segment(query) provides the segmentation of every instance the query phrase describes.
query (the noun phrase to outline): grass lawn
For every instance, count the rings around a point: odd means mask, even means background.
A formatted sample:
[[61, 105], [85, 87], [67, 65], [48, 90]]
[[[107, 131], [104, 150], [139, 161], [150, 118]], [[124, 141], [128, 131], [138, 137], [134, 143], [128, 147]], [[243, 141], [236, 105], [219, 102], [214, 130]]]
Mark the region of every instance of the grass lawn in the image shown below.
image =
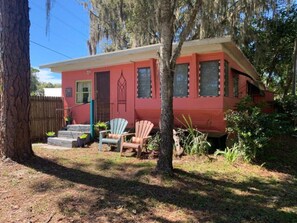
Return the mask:
[[56, 150], [45, 149], [42, 145], [35, 145], [34, 150], [36, 157], [30, 163], [23, 165], [8, 162], [0, 164], [0, 222], [135, 222], [159, 222], [163, 223], [194, 222], [297, 222], [297, 174], [293, 172], [270, 170], [262, 166], [239, 163], [232, 165], [226, 163], [220, 156], [218, 159], [202, 157], [184, 157], [180, 160], [174, 160], [175, 174], [174, 178], [159, 177], [151, 174], [156, 164], [156, 160], [138, 160], [134, 157], [121, 157], [115, 152], [98, 152], [96, 146], [84, 149]]

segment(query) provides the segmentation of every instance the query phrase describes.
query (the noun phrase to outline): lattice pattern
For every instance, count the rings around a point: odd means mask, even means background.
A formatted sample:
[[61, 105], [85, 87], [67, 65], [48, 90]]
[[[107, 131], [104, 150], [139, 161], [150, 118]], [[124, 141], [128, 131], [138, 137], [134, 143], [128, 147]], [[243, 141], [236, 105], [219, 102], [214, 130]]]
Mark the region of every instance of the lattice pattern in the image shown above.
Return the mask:
[[124, 105], [125, 109], [125, 113], [127, 110], [127, 82], [123, 74], [123, 72], [122, 70], [120, 77], [117, 82], [117, 111], [119, 111], [119, 105]]

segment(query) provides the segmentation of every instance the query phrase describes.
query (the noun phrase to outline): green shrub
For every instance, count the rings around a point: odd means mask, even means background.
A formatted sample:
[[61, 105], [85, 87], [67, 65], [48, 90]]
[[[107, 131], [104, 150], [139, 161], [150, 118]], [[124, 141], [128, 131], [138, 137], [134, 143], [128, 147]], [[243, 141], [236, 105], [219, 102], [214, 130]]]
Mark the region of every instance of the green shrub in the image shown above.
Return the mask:
[[294, 125], [288, 114], [282, 113], [273, 113], [271, 114], [262, 114], [260, 121], [264, 128], [268, 137], [272, 137], [280, 135], [289, 135], [293, 133], [294, 131]]
[[208, 153], [208, 150], [210, 146], [210, 144], [207, 140], [207, 134], [205, 134], [199, 131], [195, 128], [193, 127], [192, 120], [190, 116], [186, 117], [182, 114], [183, 121], [179, 120], [179, 121], [185, 128], [186, 129], [179, 128], [177, 131], [180, 137], [182, 146], [183, 146], [185, 153], [189, 155], [204, 155]]
[[276, 100], [275, 104], [278, 113], [282, 113], [283, 114], [288, 116], [286, 117], [288, 121], [291, 125], [296, 126], [297, 124], [297, 96], [292, 95], [288, 95], [280, 99]]
[[276, 102], [276, 106], [279, 111], [280, 112], [284, 113], [289, 114], [292, 116], [297, 117], [297, 96], [293, 95], [288, 95], [284, 97], [275, 101]]
[[70, 113], [69, 115], [64, 118], [67, 125], [68, 124], [72, 124], [73, 119]]
[[229, 110], [225, 113], [225, 119], [227, 123], [227, 131], [229, 134], [231, 133], [236, 135], [239, 148], [243, 156], [246, 161], [251, 161], [255, 159], [257, 155], [261, 150], [267, 144], [271, 138], [276, 136], [281, 135], [291, 134], [294, 130], [294, 126], [290, 117], [293, 117], [294, 112], [284, 112], [284, 110], [278, 110], [278, 113], [266, 114], [261, 112], [261, 108], [253, 103], [250, 97], [246, 97], [239, 102], [237, 106], [237, 111]]
[[255, 159], [258, 150], [262, 148], [268, 142], [269, 138], [266, 133], [263, 125], [261, 121], [263, 117], [260, 108], [256, 107], [252, 107], [251, 111], [236, 111], [230, 110], [226, 112], [225, 117], [227, 124], [227, 133], [236, 133], [237, 137], [239, 149], [242, 153], [245, 160], [248, 161]]
[[148, 139], [147, 148], [147, 149], [152, 151], [153, 150], [158, 150], [160, 146], [160, 132], [157, 132], [155, 135]]
[[247, 96], [243, 98], [236, 104], [236, 110], [240, 112], [244, 111], [248, 111], [249, 113], [253, 111], [251, 110], [256, 106], [251, 97], [249, 96]]

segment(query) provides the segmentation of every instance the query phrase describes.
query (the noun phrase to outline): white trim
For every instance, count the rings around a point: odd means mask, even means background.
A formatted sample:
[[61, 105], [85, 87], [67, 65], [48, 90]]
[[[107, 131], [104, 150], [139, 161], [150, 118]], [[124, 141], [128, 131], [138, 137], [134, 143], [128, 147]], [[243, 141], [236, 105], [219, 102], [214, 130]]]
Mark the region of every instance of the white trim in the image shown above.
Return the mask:
[[[158, 55], [157, 53], [160, 47], [160, 44], [155, 44], [146, 46], [110, 52], [89, 56], [59, 62], [42, 65], [41, 64], [40, 68], [50, 68], [52, 72], [57, 72], [59, 73], [67, 71], [73, 71], [96, 68], [105, 67], [147, 60], [153, 58], [158, 59]], [[183, 45], [181, 52], [181, 56], [188, 56], [194, 53], [201, 54], [221, 52], [225, 52], [227, 54], [235, 61], [236, 61], [243, 71], [250, 76], [256, 81], [260, 81], [259, 76], [252, 64], [248, 60], [242, 52], [232, 41], [231, 37], [227, 37], [217, 38], [213, 38], [198, 40], [186, 41]], [[176, 47], [176, 44], [173, 45]]]
[[[82, 93], [82, 94], [85, 92], [78, 92], [77, 89], [77, 84], [80, 83], [85, 83], [89, 82], [90, 84], [90, 89], [88, 93], [91, 95], [92, 95], [92, 81], [90, 80], [76, 80], [75, 83], [75, 104], [84, 104], [83, 102], [79, 103], [81, 102], [77, 102], [77, 95], [78, 93]], [[89, 101], [88, 102], [89, 104]]]
[[[151, 58], [158, 58], [157, 52], [160, 48], [160, 44], [155, 44], [146, 46], [129, 49], [122, 50], [111, 52], [103, 53], [95, 55], [78, 58], [55, 63], [45, 64], [38, 67], [41, 68], [50, 68], [53, 72], [58, 72], [96, 68], [104, 66], [108, 66], [150, 59]], [[184, 43], [181, 53], [181, 55], [190, 55], [195, 52], [200, 53], [218, 52], [223, 50], [220, 44], [228, 43], [231, 42], [231, 37], [226, 37], [222, 38], [215, 38], [199, 40], [188, 41]], [[176, 44], [173, 45], [176, 47]]]

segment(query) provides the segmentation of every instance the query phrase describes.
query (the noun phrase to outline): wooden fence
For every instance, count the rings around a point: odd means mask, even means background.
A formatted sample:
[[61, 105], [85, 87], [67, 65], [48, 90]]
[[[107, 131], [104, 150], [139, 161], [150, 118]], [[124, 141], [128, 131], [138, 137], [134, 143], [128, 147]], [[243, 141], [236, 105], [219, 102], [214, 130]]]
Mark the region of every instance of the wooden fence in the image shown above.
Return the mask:
[[61, 97], [53, 97], [35, 96], [31, 96], [30, 99], [31, 103], [30, 120], [31, 140], [34, 141], [41, 140], [45, 138], [45, 133], [51, 131], [56, 132], [62, 128], [64, 124], [64, 120], [63, 101]]

